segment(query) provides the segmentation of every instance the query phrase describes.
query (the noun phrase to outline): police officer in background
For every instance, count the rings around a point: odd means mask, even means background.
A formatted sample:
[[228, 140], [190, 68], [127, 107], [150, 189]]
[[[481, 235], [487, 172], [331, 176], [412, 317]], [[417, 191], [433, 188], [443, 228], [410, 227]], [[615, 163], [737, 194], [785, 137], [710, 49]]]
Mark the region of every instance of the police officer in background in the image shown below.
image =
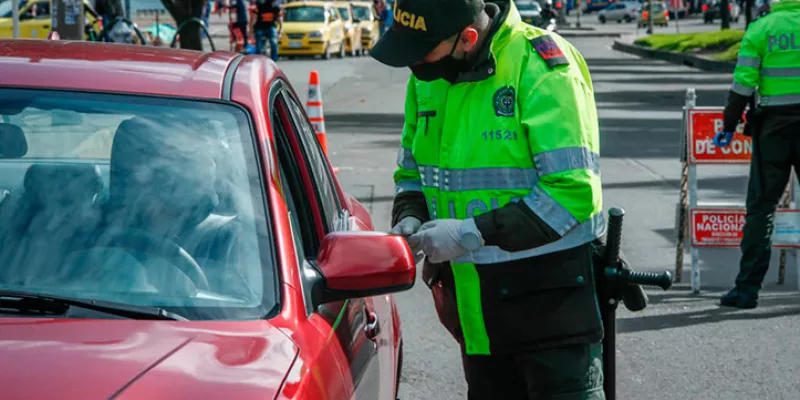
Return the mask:
[[724, 128], [715, 138], [715, 144], [723, 147], [729, 145], [741, 116], [751, 96], [757, 92], [759, 99], [757, 110], [748, 114], [748, 133], [754, 136], [754, 156], [751, 165], [746, 204], [747, 211], [741, 246], [742, 253], [739, 273], [736, 279], [735, 287], [721, 298], [721, 305], [743, 308], [753, 308], [757, 306], [758, 294], [769, 266], [771, 255], [771, 236], [776, 208], [788, 182], [792, 166], [800, 171], [800, 0], [780, 0], [772, 3], [772, 9], [769, 14], [751, 23], [742, 40], [732, 86], [724, 113]]
[[413, 251], [426, 254], [422, 277], [432, 291], [440, 321], [460, 344], [470, 400], [563, 399], [604, 399], [602, 365], [602, 326], [593, 274], [593, 242], [604, 233], [599, 157], [598, 123], [593, 88], [586, 62], [578, 51], [560, 36], [523, 23], [513, 1], [453, 0], [396, 0], [393, 23], [371, 52], [373, 58], [392, 67], [409, 67], [413, 75], [408, 80], [402, 143], [394, 176], [396, 191], [392, 215], [392, 232], [406, 236]]

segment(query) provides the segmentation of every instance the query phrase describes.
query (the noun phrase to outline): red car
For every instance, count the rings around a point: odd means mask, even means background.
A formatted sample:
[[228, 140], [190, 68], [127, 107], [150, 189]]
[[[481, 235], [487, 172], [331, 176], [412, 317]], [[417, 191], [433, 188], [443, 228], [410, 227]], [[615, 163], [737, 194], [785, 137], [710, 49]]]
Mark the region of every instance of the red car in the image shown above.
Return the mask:
[[3, 399], [395, 399], [401, 370], [402, 343], [398, 315], [392, 293], [412, 288], [416, 269], [411, 252], [403, 237], [376, 232], [364, 206], [344, 193], [319, 145], [301, 103], [284, 74], [267, 57], [223, 52], [210, 53], [97, 43], [0, 40], [0, 310], [0, 383]]

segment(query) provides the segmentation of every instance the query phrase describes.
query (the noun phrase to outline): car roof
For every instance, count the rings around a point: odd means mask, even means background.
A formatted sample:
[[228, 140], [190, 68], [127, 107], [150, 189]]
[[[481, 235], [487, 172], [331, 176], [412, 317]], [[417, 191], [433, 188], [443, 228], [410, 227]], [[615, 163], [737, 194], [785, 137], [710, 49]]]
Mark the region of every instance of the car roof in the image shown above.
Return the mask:
[[220, 50], [213, 53], [135, 45], [101, 43], [97, 42], [46, 40], [24, 40], [0, 39], [0, 84], [6, 86], [112, 92], [188, 97], [220, 98], [228, 65], [238, 54]]

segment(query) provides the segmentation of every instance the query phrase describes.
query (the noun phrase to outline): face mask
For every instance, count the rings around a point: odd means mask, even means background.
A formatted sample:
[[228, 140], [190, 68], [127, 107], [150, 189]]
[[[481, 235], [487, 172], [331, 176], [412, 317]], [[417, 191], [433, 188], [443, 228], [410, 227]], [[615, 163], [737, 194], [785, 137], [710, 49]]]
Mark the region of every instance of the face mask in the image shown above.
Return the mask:
[[416, 79], [428, 82], [443, 78], [451, 83], [455, 81], [459, 74], [467, 69], [467, 64], [465, 60], [456, 59], [452, 56], [460, 38], [460, 32], [451, 50], [450, 54], [434, 62], [428, 63], [423, 63], [409, 67]]

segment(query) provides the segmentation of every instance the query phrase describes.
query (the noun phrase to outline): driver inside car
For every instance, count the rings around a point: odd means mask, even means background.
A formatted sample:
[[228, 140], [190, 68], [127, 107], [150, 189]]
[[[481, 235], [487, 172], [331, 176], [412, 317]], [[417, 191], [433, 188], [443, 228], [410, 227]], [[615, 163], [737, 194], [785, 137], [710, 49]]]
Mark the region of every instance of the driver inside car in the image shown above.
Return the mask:
[[109, 178], [109, 196], [104, 212], [104, 221], [89, 249], [81, 253], [69, 263], [82, 277], [76, 281], [84, 287], [96, 284], [110, 285], [113, 291], [128, 292], [157, 292], [163, 294], [191, 294], [199, 290], [213, 290], [208, 281], [221, 282], [225, 279], [209, 279], [207, 275], [215, 270], [228, 276], [236, 270], [228, 256], [237, 252], [231, 250], [236, 240], [237, 217], [212, 214], [219, 201], [216, 189], [216, 165], [212, 146], [198, 138], [189, 125], [176, 119], [171, 122], [159, 115], [159, 120], [137, 117], [124, 121], [118, 127], [112, 143]]

